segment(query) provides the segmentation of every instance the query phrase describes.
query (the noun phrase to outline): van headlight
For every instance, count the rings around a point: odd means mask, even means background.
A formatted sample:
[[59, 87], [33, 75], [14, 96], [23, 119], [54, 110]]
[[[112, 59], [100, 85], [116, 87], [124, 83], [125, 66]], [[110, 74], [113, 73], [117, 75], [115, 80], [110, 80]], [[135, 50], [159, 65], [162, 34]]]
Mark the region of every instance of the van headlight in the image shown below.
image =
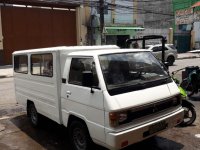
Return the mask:
[[110, 126], [113, 127], [118, 127], [116, 126], [123, 124], [124, 122], [125, 124], [128, 118], [128, 113], [125, 111], [121, 112], [110, 112], [109, 115]]

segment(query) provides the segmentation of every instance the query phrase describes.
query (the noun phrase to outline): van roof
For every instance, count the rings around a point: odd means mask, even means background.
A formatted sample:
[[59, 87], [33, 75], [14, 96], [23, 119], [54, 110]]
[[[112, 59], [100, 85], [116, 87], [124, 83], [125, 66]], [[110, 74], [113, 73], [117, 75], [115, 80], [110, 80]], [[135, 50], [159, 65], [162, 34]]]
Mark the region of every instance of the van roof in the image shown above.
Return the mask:
[[80, 51], [88, 51], [97, 50], [112, 49], [119, 49], [119, 47], [115, 45], [104, 45], [102, 46], [65, 46], [53, 47], [45, 48], [33, 49], [25, 50], [17, 51], [13, 52], [13, 54], [32, 53], [36, 53], [40, 52], [38, 53], [46, 52], [61, 51], [69, 52]]
[[89, 53], [86, 51], [76, 51], [69, 53], [69, 56], [94, 56], [110, 54], [118, 53], [131, 52], [148, 52], [151, 50], [143, 49], [109, 49], [109, 51], [104, 49], [105, 50], [101, 49], [103, 50], [94, 50], [89, 52]]

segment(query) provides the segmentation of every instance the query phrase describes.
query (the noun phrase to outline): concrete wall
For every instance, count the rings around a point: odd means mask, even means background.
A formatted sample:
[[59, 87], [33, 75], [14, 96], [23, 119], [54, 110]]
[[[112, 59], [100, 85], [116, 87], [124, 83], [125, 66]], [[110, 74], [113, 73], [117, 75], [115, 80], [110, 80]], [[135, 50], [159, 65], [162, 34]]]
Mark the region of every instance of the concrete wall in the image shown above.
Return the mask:
[[[141, 37], [147, 35], [161, 35], [165, 37], [166, 37], [166, 38], [169, 42], [168, 38], [169, 40], [169, 29], [153, 29], [148, 28], [148, 29], [143, 30], [145, 31], [138, 31], [136, 37]], [[156, 44], [161, 42], [158, 40], [150, 40], [146, 43], [149, 44]]]
[[146, 0], [146, 2], [141, 2], [139, 7], [143, 9], [145, 11], [144, 18], [144, 27], [147, 28], [157, 28], [155, 29], [169, 28], [173, 26], [174, 17], [173, 14], [172, 0], [158, 1]]

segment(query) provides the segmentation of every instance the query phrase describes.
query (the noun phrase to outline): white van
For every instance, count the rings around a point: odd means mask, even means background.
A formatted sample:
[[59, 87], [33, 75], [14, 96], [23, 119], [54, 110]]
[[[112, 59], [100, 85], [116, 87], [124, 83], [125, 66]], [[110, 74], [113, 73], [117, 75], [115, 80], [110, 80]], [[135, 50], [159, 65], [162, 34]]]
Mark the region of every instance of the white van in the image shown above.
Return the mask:
[[69, 128], [69, 132], [74, 149], [81, 150], [89, 149], [92, 142], [101, 145], [110, 149], [120, 149], [148, 138], [175, 126], [181, 122], [183, 118], [183, 110], [181, 104], [181, 99], [177, 85], [172, 80], [168, 74], [150, 51], [146, 50], [120, 49], [115, 46], [83, 46], [79, 47], [59, 47], [18, 51], [13, 53], [14, 75], [16, 98], [19, 104], [24, 105], [27, 109], [27, 114], [31, 122], [36, 127], [39, 123], [42, 115], [47, 117], [64, 126]]

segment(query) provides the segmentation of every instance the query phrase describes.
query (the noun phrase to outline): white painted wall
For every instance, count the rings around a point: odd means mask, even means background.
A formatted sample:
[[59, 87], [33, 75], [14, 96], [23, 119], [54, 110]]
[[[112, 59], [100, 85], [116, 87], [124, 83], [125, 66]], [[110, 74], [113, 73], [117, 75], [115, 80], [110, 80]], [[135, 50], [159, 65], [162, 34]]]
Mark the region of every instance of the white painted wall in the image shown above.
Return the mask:
[[200, 22], [195, 22], [194, 25], [195, 37], [195, 41], [196, 41], [200, 42]]

